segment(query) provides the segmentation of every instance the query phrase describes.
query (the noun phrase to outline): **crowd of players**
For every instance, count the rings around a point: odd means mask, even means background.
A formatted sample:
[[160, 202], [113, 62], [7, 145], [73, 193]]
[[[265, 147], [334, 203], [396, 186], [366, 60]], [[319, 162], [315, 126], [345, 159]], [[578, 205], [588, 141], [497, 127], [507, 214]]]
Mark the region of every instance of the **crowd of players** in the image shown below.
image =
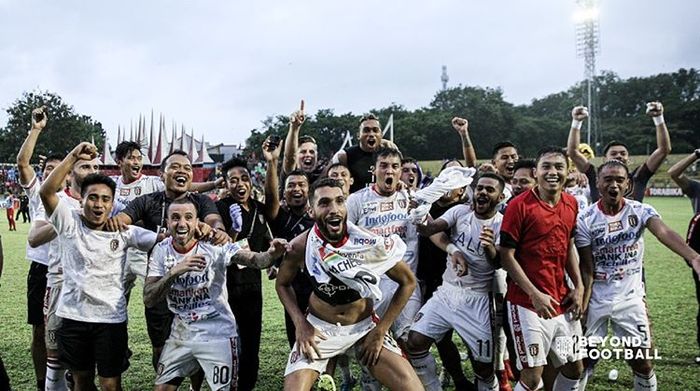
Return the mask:
[[[36, 143], [48, 120], [43, 107], [32, 111], [32, 127], [17, 157], [20, 183], [27, 194], [33, 223], [27, 241], [27, 257], [32, 261], [28, 277], [28, 321], [33, 327], [32, 354], [38, 390], [93, 390], [96, 376], [102, 390], [121, 390], [121, 377], [128, 367], [127, 304], [136, 279], [143, 278], [147, 330], [152, 347], [155, 390], [176, 390], [187, 377], [196, 391], [205, 380], [212, 390], [254, 390], [258, 378], [262, 317], [262, 269], [273, 280], [284, 309], [290, 352], [284, 372], [285, 390], [335, 389], [332, 375], [337, 367], [343, 380], [340, 389], [440, 390], [448, 377], [457, 390], [583, 390], [596, 365], [578, 342], [582, 336], [607, 336], [609, 327], [619, 337], [635, 337], [634, 358], [628, 361], [634, 373], [634, 390], [656, 390], [657, 382], [649, 352], [653, 347], [644, 289], [644, 233], [646, 229], [692, 266], [698, 288], [700, 234], [689, 235], [690, 244], [666, 226], [652, 206], [642, 203], [646, 184], [672, 149], [660, 102], [651, 102], [646, 108], [656, 127], [657, 149], [637, 168], [630, 172], [627, 146], [616, 141], [605, 146], [605, 163], [594, 168], [591, 148], [578, 142], [586, 108], [574, 107], [567, 148], [545, 146], [532, 161], [523, 158], [511, 142], [496, 143], [490, 162], [478, 165], [466, 118], [454, 118], [451, 125], [460, 136], [464, 160], [448, 160], [432, 183], [421, 189], [422, 173], [417, 160], [402, 156], [399, 147], [383, 138], [379, 118], [369, 114], [360, 120], [357, 145], [338, 152], [328, 164], [319, 164], [316, 140], [299, 134], [305, 119], [303, 107], [291, 115], [289, 133], [283, 142], [269, 137], [261, 146], [267, 169], [263, 200], [252, 197], [251, 173], [246, 161], [235, 158], [222, 164], [223, 181], [192, 183], [193, 166], [185, 152], [176, 150], [163, 159], [160, 177], [143, 175], [141, 146], [128, 140], [118, 145], [115, 153], [122, 175], [112, 178], [100, 174], [96, 146], [84, 141], [65, 156], [47, 156], [41, 184], [29, 163]], [[693, 200], [694, 212], [700, 205], [700, 183], [684, 177], [682, 172], [700, 156], [700, 149], [671, 168], [671, 175]], [[465, 377], [453, 331], [465, 342], [475, 378]], [[216, 202], [203, 193], [222, 183], [226, 190]], [[435, 343], [444, 369], [440, 372], [430, 348]], [[363, 371], [357, 380], [349, 360], [356, 359]], [[688, 232], [700, 231], [697, 214]]]

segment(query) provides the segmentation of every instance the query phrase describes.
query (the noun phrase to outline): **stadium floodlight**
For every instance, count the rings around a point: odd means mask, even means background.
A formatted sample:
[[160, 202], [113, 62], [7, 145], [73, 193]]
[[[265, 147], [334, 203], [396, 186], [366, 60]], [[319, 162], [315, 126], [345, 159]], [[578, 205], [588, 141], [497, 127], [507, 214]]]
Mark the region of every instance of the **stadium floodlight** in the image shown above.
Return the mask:
[[587, 122], [587, 143], [595, 148], [601, 138], [598, 129], [599, 117], [598, 112], [597, 91], [594, 87], [596, 71], [596, 55], [599, 54], [599, 25], [598, 21], [599, 13], [599, 9], [597, 6], [597, 0], [576, 0], [578, 8], [574, 15], [574, 19], [576, 23], [576, 40], [577, 56], [582, 57], [584, 61], [587, 94], [587, 104], [589, 112], [589, 119]]

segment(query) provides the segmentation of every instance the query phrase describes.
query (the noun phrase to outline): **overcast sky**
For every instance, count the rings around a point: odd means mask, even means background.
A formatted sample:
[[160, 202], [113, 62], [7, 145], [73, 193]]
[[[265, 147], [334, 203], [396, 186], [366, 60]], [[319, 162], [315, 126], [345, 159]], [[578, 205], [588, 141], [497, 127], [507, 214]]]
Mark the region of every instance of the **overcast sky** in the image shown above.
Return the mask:
[[[0, 0], [0, 127], [7, 123], [6, 108], [25, 91], [36, 89], [53, 91], [78, 110], [102, 122], [114, 146], [117, 125], [126, 126], [141, 113], [162, 112], [170, 125], [172, 119], [194, 130], [198, 140], [203, 132], [210, 143], [243, 141], [270, 114], [287, 114], [297, 108], [300, 97], [306, 100], [307, 113], [330, 107], [337, 113], [361, 113], [397, 102], [411, 109], [427, 106], [440, 87], [441, 66], [447, 64], [451, 87], [460, 84], [503, 88], [507, 100], [519, 105], [568, 87], [583, 77], [583, 60], [576, 57], [573, 15], [576, 8], [574, 0], [498, 0], [306, 1], [119, 1], [113, 2]], [[681, 67], [700, 67], [700, 1], [600, 0], [601, 49], [597, 69], [613, 70], [623, 77], [642, 76], [674, 71]]]

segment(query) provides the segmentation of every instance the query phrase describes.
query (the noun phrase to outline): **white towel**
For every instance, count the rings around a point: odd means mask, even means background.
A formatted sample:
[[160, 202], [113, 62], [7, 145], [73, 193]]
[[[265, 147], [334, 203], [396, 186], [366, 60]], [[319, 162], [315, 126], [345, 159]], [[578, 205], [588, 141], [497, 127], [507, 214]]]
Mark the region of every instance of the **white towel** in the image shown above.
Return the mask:
[[441, 172], [433, 181], [429, 186], [419, 190], [412, 195], [418, 206], [411, 211], [411, 218], [414, 224], [418, 224], [422, 223], [429, 212], [431, 205], [446, 193], [446, 192], [468, 186], [472, 183], [473, 177], [476, 172], [475, 168], [459, 167], [448, 167]]

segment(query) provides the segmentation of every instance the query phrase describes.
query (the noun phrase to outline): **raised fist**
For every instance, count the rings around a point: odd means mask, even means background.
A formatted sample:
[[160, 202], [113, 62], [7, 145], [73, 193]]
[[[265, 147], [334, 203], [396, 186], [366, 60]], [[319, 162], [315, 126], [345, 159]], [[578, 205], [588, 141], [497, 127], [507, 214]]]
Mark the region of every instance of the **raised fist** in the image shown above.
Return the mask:
[[572, 109], [572, 114], [571, 112], [572, 119], [578, 121], [582, 121], [588, 118], [589, 117], [589, 113], [587, 107], [583, 106], [577, 106]]
[[82, 142], [75, 147], [71, 153], [78, 160], [91, 160], [97, 157], [98, 155], [96, 146], [89, 142]]
[[293, 126], [297, 128], [301, 126], [305, 120], [304, 105], [304, 101], [302, 98], [300, 105], [300, 109], [294, 112], [290, 115], [290, 121], [292, 125]]
[[463, 118], [458, 117], [454, 117], [451, 122], [454, 129], [461, 134], [466, 133], [468, 130], [468, 120]]
[[42, 130], [47, 124], [47, 119], [46, 106], [42, 106], [33, 110], [32, 109], [31, 122], [32, 129]]
[[651, 117], [655, 117], [659, 116], [663, 114], [663, 106], [661, 102], [656, 101], [654, 102], [648, 102], [646, 105], [646, 114]]

